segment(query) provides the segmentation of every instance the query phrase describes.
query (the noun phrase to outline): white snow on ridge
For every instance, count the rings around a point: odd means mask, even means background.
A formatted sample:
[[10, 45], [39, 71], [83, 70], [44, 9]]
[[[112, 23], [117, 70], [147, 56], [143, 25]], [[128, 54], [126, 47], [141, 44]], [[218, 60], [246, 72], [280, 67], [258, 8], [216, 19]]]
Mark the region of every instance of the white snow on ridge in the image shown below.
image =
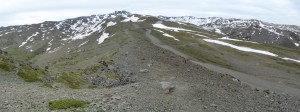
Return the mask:
[[194, 31], [180, 28], [170, 27], [164, 25], [160, 23], [156, 23], [151, 25], [156, 28], [169, 30], [177, 32], [182, 31], [183, 31], [196, 32]]
[[133, 14], [131, 17], [128, 17], [122, 21], [120, 22], [130, 22], [128, 21], [135, 22], [139, 22], [139, 18], [134, 16]]
[[57, 48], [54, 49], [54, 50], [47, 52], [49, 53], [53, 53], [59, 50], [61, 48], [59, 47]]
[[270, 52], [256, 49], [253, 49], [251, 48], [238, 46], [224, 42], [223, 41], [208, 39], [202, 39], [207, 42], [214, 43], [226, 46], [239, 50], [247, 52], [252, 52], [266, 55], [276, 57], [279, 55]]
[[78, 46], [80, 47], [84, 45], [90, 41], [88, 40], [83, 43]]
[[47, 48], [46, 51], [49, 52], [47, 51], [51, 50], [51, 48]]
[[237, 39], [233, 39], [228, 37], [223, 37], [219, 39], [226, 40], [237, 41], [248, 42], [258, 44], [260, 43], [250, 41], [246, 41]]
[[299, 63], [300, 63], [300, 60], [293, 59], [285, 57], [281, 59], [293, 61]]
[[113, 26], [117, 24], [118, 23], [114, 22], [111, 21], [107, 23], [107, 27]]
[[108, 17], [106, 16], [104, 16], [101, 20], [97, 15], [97, 18], [95, 18], [86, 23], [82, 20], [78, 20], [77, 23], [74, 24], [70, 26], [70, 27], [72, 31], [72, 35], [74, 36], [70, 36], [72, 37], [61, 39], [65, 41], [68, 40], [72, 40], [83, 39], [88, 36], [98, 31], [99, 32], [100, 32], [105, 28], [102, 28], [102, 24], [106, 23], [105, 22], [104, 20]]
[[297, 43], [293, 43], [298, 47], [300, 45]]
[[261, 27], [279, 36], [283, 36], [283, 34], [282, 33], [278, 33], [273, 27], [267, 26], [263, 24], [260, 22], [259, 25]]
[[225, 35], [220, 29], [216, 28], [215, 27], [215, 32], [221, 34]]
[[99, 44], [103, 43], [105, 39], [109, 37], [109, 33], [107, 33], [103, 32], [101, 36], [99, 36], [101, 37], [97, 39], [98, 43]]
[[226, 46], [228, 46], [235, 49], [247, 52], [252, 52], [266, 55], [280, 58], [280, 59], [292, 61], [299, 63], [300, 63], [300, 60], [298, 60], [290, 58], [284, 57], [280, 57], [276, 54], [266, 51], [256, 49], [245, 47], [238, 46], [224, 42], [223, 41], [208, 39], [202, 39], [207, 42], [214, 43]]
[[172, 38], [177, 41], [178, 41], [180, 40], [175, 37], [160, 30], [154, 29], [155, 30], [159, 32], [163, 33], [164, 36]]
[[53, 39], [52, 39], [48, 42], [48, 46], [49, 46], [46, 50], [47, 52], [51, 50], [52, 43]]
[[6, 47], [2, 48], [2, 50], [4, 50], [8, 48], [9, 47]]
[[31, 38], [38, 35], [40, 33], [38, 32], [35, 33], [29, 37], [23, 42], [22, 43], [19, 47], [21, 47], [25, 45], [30, 39], [31, 41]]
[[204, 35], [193, 33], [189, 33], [191, 34], [202, 37], [207, 38], [211, 38], [209, 37]]

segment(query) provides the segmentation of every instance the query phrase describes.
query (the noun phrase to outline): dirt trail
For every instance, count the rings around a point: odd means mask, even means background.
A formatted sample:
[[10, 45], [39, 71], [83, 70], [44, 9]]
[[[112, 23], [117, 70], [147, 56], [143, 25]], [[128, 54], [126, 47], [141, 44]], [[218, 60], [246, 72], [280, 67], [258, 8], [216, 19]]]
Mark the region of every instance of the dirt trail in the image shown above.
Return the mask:
[[151, 30], [148, 29], [145, 35], [146, 35], [153, 44], [160, 47], [170, 51], [186, 59], [190, 59], [190, 61], [194, 63], [205, 67], [209, 69], [218, 73], [229, 74], [240, 80], [244, 83], [248, 84], [253, 87], [260, 89], [266, 89], [279, 93], [285, 94], [289, 94], [300, 98], [300, 90], [295, 88], [290, 87], [285, 85], [270, 81], [259, 78], [252, 75], [247, 74], [229, 69], [221, 67], [207, 63], [204, 63], [197, 61], [191, 57], [170, 46], [165, 44], [155, 36], [151, 35]]

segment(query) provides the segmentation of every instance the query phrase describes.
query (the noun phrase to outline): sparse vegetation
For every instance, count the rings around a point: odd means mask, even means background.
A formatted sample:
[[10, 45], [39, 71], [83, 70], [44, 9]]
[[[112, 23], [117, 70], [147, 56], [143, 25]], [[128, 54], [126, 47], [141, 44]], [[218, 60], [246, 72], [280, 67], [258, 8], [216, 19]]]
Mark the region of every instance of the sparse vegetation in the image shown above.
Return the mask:
[[82, 107], [86, 105], [87, 104], [89, 104], [89, 102], [84, 100], [76, 99], [60, 99], [58, 100], [50, 101], [48, 107], [50, 107], [48, 108], [52, 110], [55, 109], [62, 109], [73, 108], [71, 107], [75, 108]]
[[110, 71], [106, 71], [108, 72], [105, 72], [104, 76], [109, 79], [113, 79], [120, 78], [120, 75], [116, 73]]
[[1, 69], [5, 71], [11, 71], [16, 67], [12, 65], [11, 64], [9, 61], [11, 61], [6, 57], [2, 55], [0, 55], [0, 69]]
[[63, 83], [69, 87], [73, 89], [80, 89], [82, 85], [85, 85], [86, 84], [86, 80], [79, 75], [76, 74], [72, 72], [67, 73], [65, 72], [59, 77], [58, 81]]
[[119, 53], [115, 50], [111, 50], [113, 51], [110, 51], [106, 53], [102, 56], [100, 57], [100, 61], [104, 61], [109, 65], [113, 65], [114, 63], [115, 62], [111, 59], [115, 54]]
[[8, 54], [12, 55], [15, 59], [20, 60], [28, 60], [32, 58], [33, 56], [34, 58], [34, 54], [31, 52], [25, 50], [21, 48], [15, 47], [11, 47], [6, 50], [8, 53]]
[[100, 64], [97, 64], [90, 66], [86, 68], [83, 70], [82, 71], [83, 74], [89, 74], [97, 72], [100, 67], [101, 69], [101, 65]]
[[281, 59], [277, 59], [279, 60], [275, 60], [274, 62], [262, 62], [260, 63], [266, 66], [278, 69], [288, 71], [286, 72], [290, 72], [292, 71], [298, 74], [300, 74], [300, 70], [299, 67], [300, 69], [300, 64], [293, 62], [289, 62]]
[[218, 56], [206, 53], [204, 53], [200, 50], [195, 49], [192, 47], [188, 45], [184, 45], [186, 46], [177, 46], [177, 48], [181, 49], [181, 50], [190, 54], [194, 57], [200, 61], [207, 63], [208, 62], [219, 65], [229, 68], [232, 66], [226, 61], [226, 60], [219, 57]]
[[45, 72], [39, 69], [34, 69], [27, 65], [24, 65], [17, 73], [17, 75], [24, 79], [24, 80], [28, 82], [32, 82], [41, 81], [45, 74]]

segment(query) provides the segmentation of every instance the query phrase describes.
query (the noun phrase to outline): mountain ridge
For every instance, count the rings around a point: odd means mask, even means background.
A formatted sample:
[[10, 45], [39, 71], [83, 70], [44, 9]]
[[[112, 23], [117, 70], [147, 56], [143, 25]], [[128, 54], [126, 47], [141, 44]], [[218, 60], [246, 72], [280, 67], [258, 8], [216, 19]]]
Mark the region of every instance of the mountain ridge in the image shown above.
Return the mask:
[[[198, 26], [207, 30], [214, 31], [230, 38], [250, 41], [267, 44], [274, 44], [292, 48], [300, 49], [300, 27], [293, 25], [286, 25], [276, 24], [265, 22], [259, 20], [253, 19], [246, 20], [242, 19], [214, 17], [203, 18], [199, 18], [191, 16], [170, 17], [158, 16], [151, 16], [147, 15], [145, 16], [137, 14], [133, 14], [129, 12], [125, 11], [117, 11], [107, 14], [103, 14], [87, 16], [83, 16], [75, 18], [67, 19], [60, 21], [46, 21], [41, 23], [29, 25], [21, 25], [4, 27], [0, 27], [0, 36], [3, 36], [12, 32], [2, 32], [9, 28], [13, 29], [17, 27], [27, 27], [41, 25], [40, 27], [49, 25], [55, 25], [58, 31], [60, 26], [64, 27], [67, 32], [63, 32], [65, 33], [75, 32], [80, 34], [69, 34], [67, 35], [63, 34], [59, 34], [62, 36], [66, 36], [72, 38], [69, 36], [76, 36], [72, 39], [80, 38], [89, 35], [93, 32], [91, 27], [88, 31], [84, 32], [79, 29], [74, 29], [76, 24], [74, 21], [76, 21], [77, 25], [99, 25], [99, 21], [104, 20], [114, 19], [114, 17], [119, 17], [119, 20], [131, 15], [137, 15], [145, 17], [158, 17], [159, 19], [177, 22], [189, 23]], [[88, 28], [86, 26], [81, 28]], [[51, 29], [53, 30], [56, 28], [54, 27]], [[112, 21], [110, 24], [114, 24]], [[102, 30], [100, 29], [94, 29], [97, 30]], [[78, 22], [77, 20], [82, 20]]]

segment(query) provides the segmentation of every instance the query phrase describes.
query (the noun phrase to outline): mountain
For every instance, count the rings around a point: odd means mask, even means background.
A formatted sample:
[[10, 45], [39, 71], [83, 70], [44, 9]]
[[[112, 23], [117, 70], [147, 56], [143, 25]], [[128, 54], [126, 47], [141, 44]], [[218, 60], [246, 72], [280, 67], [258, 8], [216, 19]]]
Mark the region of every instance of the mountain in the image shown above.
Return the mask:
[[299, 49], [300, 47], [300, 38], [299, 36], [300, 32], [300, 28], [299, 26], [291, 25], [282, 25], [265, 22], [258, 20], [253, 19], [249, 20], [237, 19], [227, 19], [219, 17], [199, 18], [189, 16], [177, 17], [168, 17], [160, 16], [161, 19], [177, 22], [181, 22], [193, 24], [198, 26], [224, 35], [234, 39], [244, 40], [268, 44], [274, 44], [281, 45], [287, 47]]
[[[135, 14], [125, 11], [117, 11], [109, 14], [85, 16], [58, 21], [47, 21], [37, 24], [2, 27], [0, 29], [0, 111], [50, 111], [54, 101], [66, 98], [82, 99], [91, 103], [81, 108], [68, 108], [63, 111], [242, 111], [298, 111], [300, 106], [300, 87], [299, 83], [300, 79], [300, 49], [295, 45], [298, 34], [298, 26], [278, 25], [255, 20], [244, 20], [215, 18], [169, 17]], [[260, 33], [255, 33], [247, 39], [242, 38], [255, 31]], [[293, 31], [294, 35], [291, 39], [286, 39]], [[272, 39], [279, 36], [279, 39]]]

